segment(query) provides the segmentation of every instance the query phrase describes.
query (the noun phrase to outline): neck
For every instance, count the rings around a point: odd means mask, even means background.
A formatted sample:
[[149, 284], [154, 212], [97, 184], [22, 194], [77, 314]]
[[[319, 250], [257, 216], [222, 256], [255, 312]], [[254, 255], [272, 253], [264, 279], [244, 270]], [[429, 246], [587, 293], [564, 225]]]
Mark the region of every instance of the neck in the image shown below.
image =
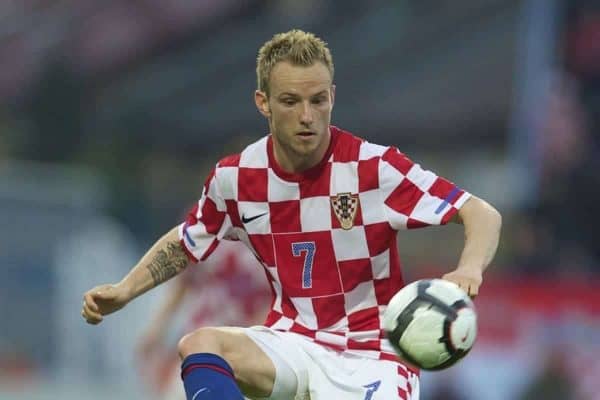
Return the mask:
[[309, 154], [300, 154], [292, 150], [281, 145], [273, 135], [273, 151], [275, 159], [281, 169], [289, 173], [301, 173], [319, 164], [327, 152], [331, 139], [330, 134], [327, 140], [323, 141], [315, 151]]

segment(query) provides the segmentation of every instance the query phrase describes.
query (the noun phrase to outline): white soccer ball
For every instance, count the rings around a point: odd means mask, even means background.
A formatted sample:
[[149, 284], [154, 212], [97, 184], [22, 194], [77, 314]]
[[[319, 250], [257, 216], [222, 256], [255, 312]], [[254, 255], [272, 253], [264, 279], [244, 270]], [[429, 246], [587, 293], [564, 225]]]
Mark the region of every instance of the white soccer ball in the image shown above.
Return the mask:
[[391, 344], [400, 356], [411, 363], [425, 370], [439, 370], [449, 367], [465, 356], [473, 346], [477, 332], [477, 316], [473, 303], [469, 297], [457, 284], [441, 279], [429, 279], [416, 281], [406, 286], [393, 296], [384, 312], [383, 323], [384, 330]]

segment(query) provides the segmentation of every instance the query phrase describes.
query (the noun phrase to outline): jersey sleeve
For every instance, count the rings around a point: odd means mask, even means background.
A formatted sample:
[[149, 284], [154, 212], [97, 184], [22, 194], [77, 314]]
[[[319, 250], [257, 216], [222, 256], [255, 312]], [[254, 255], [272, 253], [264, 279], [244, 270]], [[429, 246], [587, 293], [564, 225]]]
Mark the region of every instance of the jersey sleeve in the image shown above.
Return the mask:
[[185, 220], [179, 227], [179, 237], [188, 256], [192, 262], [204, 261], [216, 248], [223, 237], [227, 236], [232, 227], [231, 221], [227, 213], [225, 202], [220, 194], [214, 168], [206, 180], [201, 198], [190, 211]]
[[471, 195], [454, 184], [430, 171], [424, 169], [395, 148], [391, 147], [381, 157], [379, 168], [380, 189], [382, 193], [384, 212], [392, 228], [396, 230], [418, 228], [433, 225], [442, 225], [447, 223], [458, 211]]

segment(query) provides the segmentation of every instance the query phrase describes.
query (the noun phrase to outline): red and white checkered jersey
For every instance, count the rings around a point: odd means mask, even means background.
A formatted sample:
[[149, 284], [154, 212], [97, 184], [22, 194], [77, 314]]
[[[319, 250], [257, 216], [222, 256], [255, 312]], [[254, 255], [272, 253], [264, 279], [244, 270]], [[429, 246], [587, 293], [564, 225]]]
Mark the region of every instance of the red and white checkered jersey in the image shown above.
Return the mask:
[[227, 157], [221, 160], [207, 179], [202, 197], [179, 229], [181, 240], [191, 260], [206, 260], [221, 239], [235, 239], [243, 241], [255, 254], [263, 266], [272, 288], [273, 302], [265, 324], [274, 329], [299, 333], [327, 346], [368, 357], [397, 360], [382, 331], [382, 314], [390, 299], [403, 285], [396, 240], [398, 230], [445, 224], [469, 198], [469, 194], [432, 172], [424, 170], [395, 148], [372, 144], [332, 125], [330, 146], [323, 160], [316, 166], [300, 174], [286, 173], [277, 163], [274, 156], [272, 138], [267, 136], [245, 148], [240, 154]]

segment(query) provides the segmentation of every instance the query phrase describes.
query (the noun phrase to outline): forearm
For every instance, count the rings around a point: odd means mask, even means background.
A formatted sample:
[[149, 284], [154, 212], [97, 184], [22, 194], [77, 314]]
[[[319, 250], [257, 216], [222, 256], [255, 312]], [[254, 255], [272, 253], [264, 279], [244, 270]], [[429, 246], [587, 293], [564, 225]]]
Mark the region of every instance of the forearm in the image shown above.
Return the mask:
[[486, 202], [478, 198], [473, 197], [466, 203], [460, 211], [459, 218], [464, 226], [465, 234], [465, 244], [458, 265], [458, 269], [475, 269], [483, 272], [491, 262], [496, 252], [499, 241], [501, 226], [501, 216], [493, 207]]
[[185, 269], [189, 262], [188, 258], [181, 246], [178, 235], [177, 227], [175, 227], [156, 242], [140, 260], [137, 264], [123, 279], [119, 284], [123, 286], [127, 291], [131, 300], [151, 289], [170, 279]]

